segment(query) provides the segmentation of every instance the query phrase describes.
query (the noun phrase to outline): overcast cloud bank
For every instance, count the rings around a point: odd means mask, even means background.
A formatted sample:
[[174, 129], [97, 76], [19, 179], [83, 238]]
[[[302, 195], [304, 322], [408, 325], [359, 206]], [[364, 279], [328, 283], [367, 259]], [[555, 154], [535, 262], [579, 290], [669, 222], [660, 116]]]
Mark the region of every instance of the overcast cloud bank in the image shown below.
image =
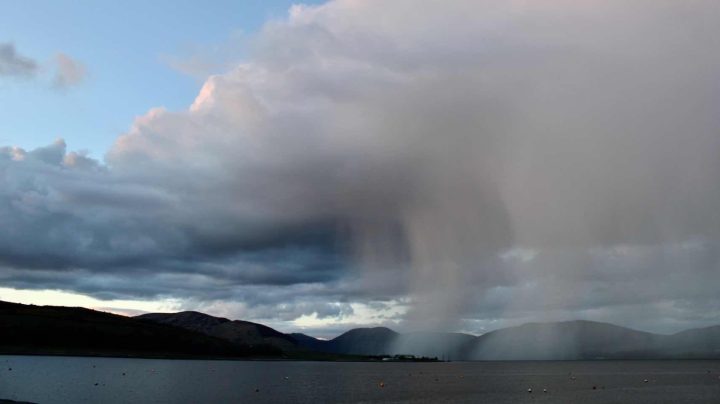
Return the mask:
[[720, 99], [720, 54], [713, 45], [720, 30], [720, 5], [714, 1], [435, 1], [420, 6], [411, 1], [337, 1], [316, 7], [295, 6], [285, 21], [269, 22], [252, 41], [250, 59], [225, 74], [210, 77], [187, 111], [152, 110], [136, 121], [100, 162], [68, 150], [62, 140], [41, 149], [0, 148], [0, 219], [7, 231], [0, 233], [0, 283], [15, 288], [60, 288], [103, 298], [182, 298], [188, 308], [209, 310], [213, 314], [268, 321], [286, 331], [297, 318], [349, 319], [414, 328], [448, 327], [476, 333], [529, 320], [583, 318], [610, 321], [649, 330], [670, 331], [719, 322], [720, 249], [720, 125], [716, 108]]

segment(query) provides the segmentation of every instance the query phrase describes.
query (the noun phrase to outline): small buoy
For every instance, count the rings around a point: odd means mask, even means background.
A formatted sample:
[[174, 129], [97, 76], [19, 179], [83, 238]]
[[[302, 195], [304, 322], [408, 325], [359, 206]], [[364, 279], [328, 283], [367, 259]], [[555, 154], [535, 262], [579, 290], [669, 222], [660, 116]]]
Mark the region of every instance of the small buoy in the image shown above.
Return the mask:
[[124, 372], [123, 371], [122, 376], [126, 376], [126, 373]]
[[380, 382], [379, 385], [380, 388], [384, 388], [385, 386], [384, 382]]
[[284, 377], [285, 380], [289, 380], [289, 377], [287, 376]]
[[532, 393], [532, 389], [530, 388], [529, 387], [527, 391], [529, 392], [527, 393]]
[[592, 386], [592, 389], [595, 390], [597, 389], [597, 386]]
[[255, 391], [257, 393], [260, 391], [259, 388], [256, 388]]
[[649, 382], [648, 379], [644, 379], [644, 383], [648, 383]]
[[543, 393], [547, 393], [547, 389], [544, 388], [543, 391]]

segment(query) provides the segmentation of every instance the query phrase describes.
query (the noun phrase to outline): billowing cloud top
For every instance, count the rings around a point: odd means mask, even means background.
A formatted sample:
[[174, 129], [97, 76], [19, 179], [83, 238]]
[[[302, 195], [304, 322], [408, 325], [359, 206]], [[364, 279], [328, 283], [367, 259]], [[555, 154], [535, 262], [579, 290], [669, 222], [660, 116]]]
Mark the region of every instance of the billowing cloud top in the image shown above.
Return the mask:
[[666, 330], [718, 321], [719, 298], [710, 286], [720, 281], [717, 243], [720, 236], [720, 122], [718, 118], [720, 55], [713, 45], [720, 26], [720, 8], [716, 1], [471, 1], [391, 2], [346, 0], [315, 7], [295, 6], [286, 20], [268, 23], [254, 40], [250, 59], [230, 72], [209, 78], [188, 111], [152, 110], [116, 141], [103, 163], [66, 151], [64, 141], [29, 152], [16, 148], [0, 148], [0, 217], [7, 231], [0, 235], [1, 282], [10, 286], [65, 288], [102, 297], [172, 297], [186, 299], [197, 307], [217, 307], [218, 302], [241, 302], [244, 316], [279, 320], [346, 315], [355, 303], [405, 306], [406, 310], [387, 309], [406, 321], [462, 320], [456, 327], [476, 332], [496, 324], [537, 317], [589, 317]]

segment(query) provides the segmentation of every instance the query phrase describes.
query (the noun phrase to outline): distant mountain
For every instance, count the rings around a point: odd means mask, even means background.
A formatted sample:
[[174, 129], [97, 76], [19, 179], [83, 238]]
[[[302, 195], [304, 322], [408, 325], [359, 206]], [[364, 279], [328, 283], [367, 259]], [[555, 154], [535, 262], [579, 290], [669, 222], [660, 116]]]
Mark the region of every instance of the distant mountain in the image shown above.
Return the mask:
[[346, 354], [367, 355], [384, 355], [391, 354], [392, 346], [399, 334], [389, 328], [381, 327], [373, 328], [359, 328], [350, 330], [335, 338], [327, 342], [329, 352]]
[[461, 359], [459, 353], [461, 348], [476, 338], [472, 335], [457, 333], [413, 333], [401, 334], [384, 327], [360, 328], [351, 330], [331, 340], [319, 340], [304, 334], [288, 334], [295, 339], [299, 345], [309, 350], [352, 355], [398, 355], [409, 354], [417, 356], [433, 357], [451, 359]]
[[231, 342], [231, 343], [253, 347], [271, 347], [286, 352], [293, 351], [298, 348], [296, 340], [289, 336], [264, 325], [245, 321], [237, 320], [232, 321], [225, 318], [211, 316], [206, 314], [192, 311], [187, 311], [176, 313], [149, 313], [135, 317], [136, 319], [179, 327], [188, 330], [195, 331]]
[[304, 334], [284, 334], [261, 324], [212, 316], [198, 312], [152, 313], [132, 318], [80, 308], [23, 305], [0, 301], [0, 353], [179, 357], [190, 356], [254, 357], [260, 356], [326, 360], [357, 359], [361, 356], [412, 355], [454, 360], [556, 360], [601, 359], [720, 358], [720, 326], [693, 329], [670, 335], [653, 334], [605, 323], [580, 320], [548, 323], [533, 323], [498, 330], [476, 337], [468, 334], [435, 332], [401, 334], [384, 327], [352, 329], [331, 340], [320, 340]]
[[200, 333], [168, 325], [159, 324], [127, 317], [83, 308], [69, 307], [25, 305], [0, 301], [0, 353], [36, 354], [98, 355], [119, 356], [182, 357], [194, 356], [235, 357], [262, 356], [280, 356], [281, 352], [277, 349], [266, 346], [258, 347], [236, 344]]
[[321, 340], [302, 334], [290, 334], [297, 342], [300, 347], [310, 350], [329, 353], [349, 355], [388, 355], [392, 354], [392, 346], [399, 334], [394, 331], [384, 327], [377, 327], [373, 328], [359, 328], [350, 330], [331, 340]]
[[720, 358], [720, 325], [710, 327], [693, 329], [680, 332], [666, 337], [663, 343], [663, 347], [664, 351], [672, 355], [686, 357], [690, 358], [694, 357], [705, 358], [711, 357]]
[[185, 311], [176, 313], [148, 313], [134, 317], [141, 320], [147, 320], [155, 322], [179, 327], [193, 331], [200, 332], [204, 334], [210, 334], [211, 330], [220, 325], [231, 321], [227, 318], [217, 317], [194, 311]]
[[664, 336], [634, 330], [610, 324], [587, 321], [569, 321], [553, 323], [534, 323], [493, 331], [480, 336], [463, 348], [462, 357], [474, 360], [509, 360], [522, 359], [537, 360], [554, 359], [559, 360], [615, 358], [648, 358], [661, 355], [661, 343]]
[[531, 323], [516, 327], [497, 330], [480, 336], [463, 348], [461, 356], [470, 360], [515, 360], [519, 359], [532, 360], [621, 359], [699, 358], [720, 358], [720, 326], [685, 331], [674, 335], [663, 335], [639, 331], [606, 323], [587, 321], [568, 321], [552, 323]]
[[463, 355], [463, 348], [474, 341], [476, 337], [472, 335], [460, 333], [428, 332], [416, 332], [410, 333], [402, 334], [397, 338], [393, 347], [393, 354], [412, 354], [416, 356], [433, 357], [445, 360], [461, 360], [466, 358]]
[[293, 338], [300, 347], [311, 351], [326, 352], [330, 352], [326, 345], [328, 341], [319, 339], [300, 333], [292, 333], [287, 335]]
[[303, 334], [289, 334], [303, 347], [310, 350], [343, 354], [374, 355], [392, 355], [407, 354], [453, 360], [561, 360], [687, 358], [720, 358], [720, 326], [685, 331], [674, 335], [662, 335], [639, 331], [606, 323], [579, 320], [575, 321], [544, 323], [533, 323], [497, 330], [477, 337], [459, 333], [414, 333], [400, 334], [386, 328], [363, 328], [351, 330], [334, 339], [326, 341], [313, 338]]

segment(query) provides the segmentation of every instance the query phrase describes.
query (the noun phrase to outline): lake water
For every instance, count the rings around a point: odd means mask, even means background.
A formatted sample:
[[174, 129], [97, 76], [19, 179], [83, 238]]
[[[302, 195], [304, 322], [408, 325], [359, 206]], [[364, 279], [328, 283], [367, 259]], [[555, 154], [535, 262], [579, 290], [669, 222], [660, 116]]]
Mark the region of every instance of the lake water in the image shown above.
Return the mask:
[[0, 398], [46, 404], [59, 403], [316, 403], [410, 402], [427, 403], [453, 402], [482, 403], [720, 403], [720, 361], [482, 362], [420, 363], [364, 363], [173, 360], [24, 356], [0, 356]]

